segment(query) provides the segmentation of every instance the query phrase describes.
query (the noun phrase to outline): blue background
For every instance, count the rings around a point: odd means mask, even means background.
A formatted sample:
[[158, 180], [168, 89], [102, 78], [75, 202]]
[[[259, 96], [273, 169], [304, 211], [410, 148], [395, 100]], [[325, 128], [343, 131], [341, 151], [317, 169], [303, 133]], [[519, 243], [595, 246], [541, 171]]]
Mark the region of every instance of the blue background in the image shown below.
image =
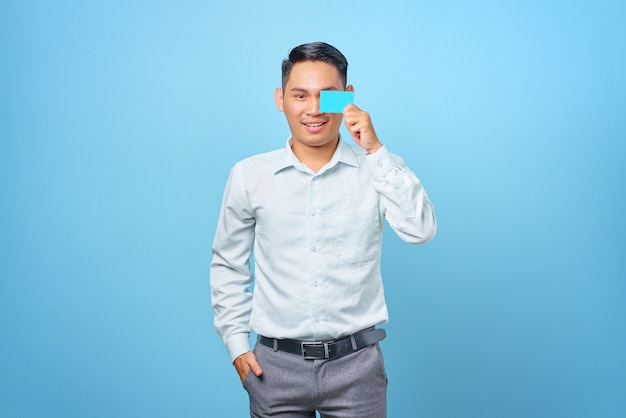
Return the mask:
[[211, 246], [224, 184], [231, 164], [249, 155], [282, 147], [290, 131], [273, 103], [273, 89], [280, 84], [280, 60], [297, 44], [320, 40], [335, 44], [350, 59], [349, 80], [356, 88], [355, 103], [371, 113], [381, 140], [419, 175], [436, 207], [440, 229], [434, 241], [418, 248], [404, 243], [387, 230], [383, 266], [391, 320], [383, 347], [389, 376], [389, 416], [395, 417], [626, 417], [626, 278], [624, 181], [626, 177], [625, 115], [625, 6], [619, 1], [521, 1], [367, 2], [362, 0], [304, 2], [180, 1], [5, 1], [0, 7], [0, 367], [0, 417], [245, 417], [248, 401], [212, 324], [208, 276]]

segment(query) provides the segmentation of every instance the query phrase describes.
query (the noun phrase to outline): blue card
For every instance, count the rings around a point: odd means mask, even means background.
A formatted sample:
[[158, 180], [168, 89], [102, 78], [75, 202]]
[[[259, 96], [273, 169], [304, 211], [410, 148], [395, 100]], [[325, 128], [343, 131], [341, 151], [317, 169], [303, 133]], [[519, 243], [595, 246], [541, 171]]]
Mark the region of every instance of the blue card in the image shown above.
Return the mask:
[[345, 107], [349, 104], [353, 103], [354, 99], [354, 92], [350, 91], [343, 91], [325, 90], [320, 91], [320, 113], [342, 113]]

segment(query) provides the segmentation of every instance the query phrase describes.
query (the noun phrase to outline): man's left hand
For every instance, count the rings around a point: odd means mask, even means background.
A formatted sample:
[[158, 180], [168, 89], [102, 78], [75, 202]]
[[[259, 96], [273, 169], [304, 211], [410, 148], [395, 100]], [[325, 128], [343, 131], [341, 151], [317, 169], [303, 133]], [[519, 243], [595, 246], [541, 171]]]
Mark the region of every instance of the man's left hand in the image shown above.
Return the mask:
[[344, 123], [351, 135], [354, 142], [366, 150], [368, 154], [372, 154], [382, 147], [382, 145], [378, 139], [371, 121], [370, 115], [353, 104], [349, 104], [343, 111]]

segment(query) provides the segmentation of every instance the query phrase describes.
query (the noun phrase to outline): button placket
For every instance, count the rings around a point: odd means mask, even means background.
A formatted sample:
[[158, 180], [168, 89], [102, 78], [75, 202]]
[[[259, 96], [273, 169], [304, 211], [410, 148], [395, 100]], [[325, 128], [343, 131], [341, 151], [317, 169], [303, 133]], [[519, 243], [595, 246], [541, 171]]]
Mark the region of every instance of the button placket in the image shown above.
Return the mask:
[[324, 300], [322, 295], [320, 278], [322, 273], [320, 270], [323, 263], [318, 262], [318, 258], [322, 256], [323, 250], [323, 242], [320, 235], [323, 230], [320, 226], [323, 218], [319, 203], [322, 184], [320, 177], [315, 176], [310, 179], [309, 185], [306, 216], [305, 218], [307, 225], [308, 261], [309, 265], [308, 276], [310, 304], [310, 317], [316, 329], [323, 317], [324, 307]]

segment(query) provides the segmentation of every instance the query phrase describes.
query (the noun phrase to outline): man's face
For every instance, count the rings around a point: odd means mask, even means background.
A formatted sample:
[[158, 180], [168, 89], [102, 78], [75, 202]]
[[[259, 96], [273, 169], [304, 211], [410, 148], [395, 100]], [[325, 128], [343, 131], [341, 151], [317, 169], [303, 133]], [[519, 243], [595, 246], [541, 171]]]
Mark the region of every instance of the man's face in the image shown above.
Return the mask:
[[[342, 114], [336, 113], [320, 113], [319, 109], [320, 99], [320, 90], [333, 90], [344, 91], [344, 86], [337, 69], [331, 64], [321, 61], [305, 61], [294, 64], [284, 89], [277, 88], [275, 95], [276, 103], [279, 110], [285, 114], [294, 141], [293, 146], [316, 147], [335, 147], [338, 139], [338, 133], [342, 119]], [[353, 90], [350, 85], [347, 90]]]

